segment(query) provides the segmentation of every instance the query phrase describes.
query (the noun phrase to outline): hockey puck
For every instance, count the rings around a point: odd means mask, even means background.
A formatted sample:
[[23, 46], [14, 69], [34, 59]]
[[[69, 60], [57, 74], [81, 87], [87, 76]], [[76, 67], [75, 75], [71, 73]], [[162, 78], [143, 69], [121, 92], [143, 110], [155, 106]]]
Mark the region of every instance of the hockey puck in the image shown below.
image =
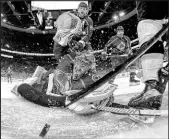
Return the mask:
[[44, 127], [39, 135], [39, 136], [44, 138], [48, 131], [49, 131], [50, 125], [46, 123]]

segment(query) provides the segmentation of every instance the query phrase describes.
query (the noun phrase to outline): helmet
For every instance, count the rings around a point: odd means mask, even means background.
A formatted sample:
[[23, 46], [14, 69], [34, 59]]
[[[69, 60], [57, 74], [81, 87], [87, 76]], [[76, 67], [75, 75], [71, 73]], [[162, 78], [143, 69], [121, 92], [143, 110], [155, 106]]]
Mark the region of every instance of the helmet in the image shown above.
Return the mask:
[[82, 7], [88, 8], [88, 7], [87, 3], [83, 2], [80, 2], [78, 6], [79, 7], [77, 8]]
[[123, 30], [125, 29], [121, 26], [118, 26], [116, 30], [117, 33], [119, 30], [125, 31]]

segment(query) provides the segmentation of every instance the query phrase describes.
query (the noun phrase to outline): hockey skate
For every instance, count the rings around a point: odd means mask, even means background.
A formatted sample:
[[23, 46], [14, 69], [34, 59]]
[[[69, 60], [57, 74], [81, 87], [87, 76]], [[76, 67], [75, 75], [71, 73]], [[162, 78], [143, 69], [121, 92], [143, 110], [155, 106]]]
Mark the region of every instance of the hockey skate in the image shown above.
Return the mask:
[[[146, 84], [145, 89], [139, 94], [134, 97], [129, 101], [128, 106], [138, 109], [152, 109], [159, 110], [161, 106], [162, 102], [162, 94], [163, 92], [159, 90], [157, 90], [157, 85], [159, 89], [160, 88], [159, 86], [159, 82], [158, 82], [154, 80], [149, 80], [151, 81], [147, 81]], [[133, 115], [129, 116], [131, 119], [137, 122], [146, 123], [146, 124], [149, 123], [153, 123], [153, 122], [155, 118], [155, 116], [140, 116]]]
[[154, 80], [149, 80], [151, 81], [147, 81], [146, 84], [145, 88], [142, 92], [131, 99], [128, 104], [130, 107], [142, 109], [154, 109], [158, 110], [161, 106], [162, 100], [162, 92], [159, 91], [161, 90], [157, 90], [156, 85], [158, 86], [159, 84], [160, 83]]
[[161, 68], [158, 72], [159, 81], [153, 80], [146, 81], [145, 84], [146, 85], [144, 91], [134, 97], [129, 101], [128, 105], [135, 108], [141, 108], [150, 109], [154, 109], [158, 110], [161, 106], [162, 100], [162, 94], [164, 93], [166, 86], [167, 83], [169, 79], [168, 76], [168, 71], [169, 65], [168, 63], [165, 67]]

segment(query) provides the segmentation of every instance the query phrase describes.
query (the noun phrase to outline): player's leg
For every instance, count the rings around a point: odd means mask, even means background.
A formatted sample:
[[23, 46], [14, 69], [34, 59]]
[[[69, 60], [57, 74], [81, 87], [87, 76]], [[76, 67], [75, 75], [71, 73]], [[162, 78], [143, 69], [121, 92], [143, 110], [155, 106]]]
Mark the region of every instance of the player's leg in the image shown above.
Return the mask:
[[[128, 104], [129, 106], [137, 108], [160, 109], [159, 108], [161, 107], [163, 92], [162, 86], [160, 82], [159, 83], [159, 79], [160, 81], [158, 73], [159, 69], [161, 69], [163, 65], [164, 49], [162, 41], [157, 41], [141, 58], [141, 63], [143, 74], [143, 80], [145, 84], [145, 88], [142, 92], [131, 99]], [[138, 32], [139, 42], [141, 45], [149, 40], [162, 28], [162, 24], [159, 23], [152, 20], [143, 20], [145, 21], [141, 21], [138, 25]]]

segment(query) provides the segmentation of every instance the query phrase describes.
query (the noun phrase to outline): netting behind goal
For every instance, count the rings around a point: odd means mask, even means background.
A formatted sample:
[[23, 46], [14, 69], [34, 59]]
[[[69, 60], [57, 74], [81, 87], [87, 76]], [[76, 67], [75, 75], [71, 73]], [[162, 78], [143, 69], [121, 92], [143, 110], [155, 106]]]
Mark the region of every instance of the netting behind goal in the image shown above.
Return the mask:
[[67, 12], [62, 14], [58, 17], [58, 18], [56, 22], [57, 31], [56, 34], [53, 39], [55, 39], [53, 40], [63, 46], [67, 45], [68, 41], [70, 40], [72, 35], [81, 32], [81, 22], [80, 18], [69, 12]]

